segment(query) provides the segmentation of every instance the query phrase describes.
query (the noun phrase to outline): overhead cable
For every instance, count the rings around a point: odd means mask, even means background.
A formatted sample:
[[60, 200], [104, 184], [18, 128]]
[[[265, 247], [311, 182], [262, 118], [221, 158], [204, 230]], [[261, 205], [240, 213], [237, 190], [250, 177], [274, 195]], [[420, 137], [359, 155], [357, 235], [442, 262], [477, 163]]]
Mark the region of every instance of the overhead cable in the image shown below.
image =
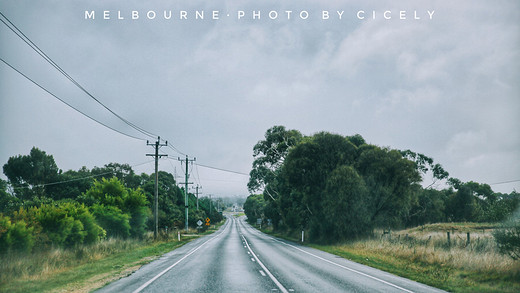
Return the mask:
[[513, 180], [501, 182], [494, 183], [488, 184], [490, 185], [494, 185], [505, 184], [509, 183], [520, 182], [520, 179], [516, 179], [518, 180]]
[[167, 146], [171, 148], [171, 149], [184, 156], [188, 155], [184, 153], [179, 150], [174, 146], [171, 144], [170, 144]]
[[145, 130], [124, 118], [115, 112], [105, 105], [98, 99], [88, 91], [56, 63], [42, 50], [33, 42], [15, 25], [0, 11], [0, 15], [7, 21], [0, 19], [1, 22], [3, 23], [21, 39], [28, 45], [37, 53], [57, 70], [68, 79], [81, 90], [91, 98], [112, 114], [128, 125], [146, 136], [154, 138], [159, 136]]
[[9, 67], [43, 90], [52, 96], [71, 108], [90, 119], [107, 128], [114, 131], [131, 138], [139, 140], [146, 141], [146, 139], [145, 139], [128, 134], [114, 128], [94, 118], [83, 112], [77, 108], [68, 103], [53, 93], [48, 90], [44, 87], [17, 69], [2, 58], [0, 56], [0, 61], [1, 61]]
[[214, 167], [197, 163], [194, 163], [198, 166], [199, 166], [212, 169], [218, 170], [220, 171], [232, 173], [247, 176], [249, 176], [249, 174], [241, 172], [230, 170]]

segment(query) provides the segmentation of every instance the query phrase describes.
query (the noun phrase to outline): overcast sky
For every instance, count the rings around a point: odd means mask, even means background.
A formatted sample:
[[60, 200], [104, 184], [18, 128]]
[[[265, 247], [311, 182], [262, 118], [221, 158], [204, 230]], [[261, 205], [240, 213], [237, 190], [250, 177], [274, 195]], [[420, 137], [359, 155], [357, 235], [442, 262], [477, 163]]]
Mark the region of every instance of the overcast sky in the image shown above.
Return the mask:
[[[246, 173], [251, 170], [253, 146], [271, 126], [280, 125], [310, 135], [320, 130], [345, 135], [361, 134], [369, 143], [399, 149], [410, 149], [432, 157], [456, 178], [491, 184], [493, 190], [503, 192], [520, 191], [520, 58], [519, 1], [405, 1], [327, 0], [323, 1], [217, 0], [77, 0], [0, 0], [0, 11], [64, 70], [110, 109], [142, 128], [165, 139], [183, 153], [197, 158], [199, 164]], [[153, 162], [144, 154], [154, 152], [145, 139], [154, 140], [127, 126], [78, 89], [4, 25], [0, 22], [0, 57], [60, 98], [106, 125], [143, 140], [131, 138], [104, 127], [67, 106], [0, 62], [0, 165], [5, 164], [10, 156], [28, 154], [33, 145], [52, 155], [62, 170], [101, 166], [110, 162], [129, 163], [137, 173], [153, 173]], [[193, 166], [191, 181], [201, 184], [205, 195], [247, 195], [247, 176]], [[170, 148], [162, 147], [169, 157], [160, 161], [160, 169], [182, 176], [182, 168], [176, 157], [183, 156]], [[195, 11], [204, 12], [204, 19], [196, 19]], [[323, 10], [329, 11], [329, 19], [323, 19]], [[181, 19], [181, 12], [185, 10], [187, 19]], [[133, 11], [140, 17], [132, 20]], [[260, 19], [252, 19], [260, 11]]]

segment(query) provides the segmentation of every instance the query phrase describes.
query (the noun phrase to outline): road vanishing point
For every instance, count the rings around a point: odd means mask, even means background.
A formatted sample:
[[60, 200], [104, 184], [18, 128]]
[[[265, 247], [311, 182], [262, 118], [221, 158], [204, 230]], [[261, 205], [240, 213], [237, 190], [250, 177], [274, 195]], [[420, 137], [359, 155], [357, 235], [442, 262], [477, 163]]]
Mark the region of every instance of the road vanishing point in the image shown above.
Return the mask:
[[221, 292], [397, 292], [444, 292], [444, 291], [353, 262], [325, 252], [273, 237], [258, 231], [245, 222], [244, 217], [237, 218], [228, 216], [224, 225], [215, 233], [201, 237], [164, 255], [159, 259], [144, 266], [131, 275], [109, 284], [96, 292]]

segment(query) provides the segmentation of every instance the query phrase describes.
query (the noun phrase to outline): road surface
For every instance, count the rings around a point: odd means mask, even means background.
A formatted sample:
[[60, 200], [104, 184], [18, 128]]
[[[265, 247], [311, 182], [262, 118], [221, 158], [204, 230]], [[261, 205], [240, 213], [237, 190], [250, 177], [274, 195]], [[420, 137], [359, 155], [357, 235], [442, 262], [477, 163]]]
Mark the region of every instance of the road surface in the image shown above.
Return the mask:
[[305, 292], [444, 292], [437, 289], [359, 264], [344, 259], [334, 255], [266, 235], [253, 228], [245, 222], [244, 217], [238, 218], [230, 217], [217, 233], [199, 238], [163, 256], [159, 259], [143, 267], [131, 275], [110, 284], [97, 292]]

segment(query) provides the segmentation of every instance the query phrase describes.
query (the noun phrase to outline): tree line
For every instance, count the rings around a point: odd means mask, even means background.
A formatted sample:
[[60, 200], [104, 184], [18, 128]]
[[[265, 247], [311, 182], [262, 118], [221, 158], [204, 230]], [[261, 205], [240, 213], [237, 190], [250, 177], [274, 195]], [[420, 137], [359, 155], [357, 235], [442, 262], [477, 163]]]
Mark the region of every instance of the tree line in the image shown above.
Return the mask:
[[[499, 222], [508, 218], [519, 207], [520, 195], [516, 192], [505, 194], [493, 192], [489, 185], [475, 182], [463, 182], [450, 176], [444, 168], [428, 156], [408, 150], [399, 150], [368, 144], [361, 135], [344, 136], [327, 132], [320, 132], [306, 137], [296, 130], [289, 130], [282, 126], [274, 126], [266, 131], [264, 139], [259, 141], [253, 148], [254, 159], [248, 187], [252, 194], [246, 201], [244, 208], [249, 221], [255, 224], [258, 217], [264, 221], [270, 219], [275, 230], [289, 232], [306, 230], [312, 242], [334, 242], [368, 235], [376, 228], [388, 229], [414, 226], [438, 222]], [[424, 177], [432, 178], [432, 184], [424, 188], [421, 184]], [[442, 189], [434, 188], [441, 182], [447, 187]]]
[[[76, 171], [72, 170], [64, 172], [58, 168], [52, 156], [39, 149], [34, 147], [29, 154], [10, 157], [3, 167], [7, 181], [0, 179], [0, 254], [13, 250], [30, 251], [35, 247], [45, 249], [52, 246], [69, 247], [76, 245], [93, 243], [109, 237], [130, 238], [142, 238], [147, 231], [152, 231], [154, 227], [152, 209], [155, 181], [155, 174], [136, 174], [129, 164], [110, 163], [90, 170], [84, 167]], [[160, 170], [158, 174], [159, 206], [158, 218], [160, 229], [182, 229], [185, 223], [184, 200], [184, 190], [178, 187], [172, 174]], [[197, 210], [195, 195], [188, 192], [189, 225], [196, 228], [198, 220], [210, 217], [212, 224], [222, 220], [222, 216], [208, 198], [199, 198], [199, 209]]]

